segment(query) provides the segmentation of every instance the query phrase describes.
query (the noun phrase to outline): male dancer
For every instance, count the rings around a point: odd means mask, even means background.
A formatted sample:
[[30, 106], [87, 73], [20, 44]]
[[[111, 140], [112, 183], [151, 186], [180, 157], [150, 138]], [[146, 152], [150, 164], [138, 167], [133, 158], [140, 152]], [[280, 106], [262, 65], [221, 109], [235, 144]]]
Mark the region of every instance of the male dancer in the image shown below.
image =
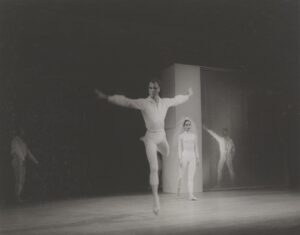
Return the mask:
[[232, 182], [235, 180], [235, 175], [233, 167], [233, 159], [235, 152], [235, 148], [233, 140], [229, 137], [228, 130], [227, 128], [223, 128], [222, 132], [222, 136], [219, 135], [214, 132], [203, 125], [203, 128], [217, 141], [219, 145], [220, 157], [218, 162], [217, 183], [219, 187], [220, 185], [222, 176], [222, 172], [225, 162], [226, 162], [230, 175]]
[[21, 203], [21, 195], [25, 182], [26, 165], [25, 164], [26, 159], [29, 158], [33, 163], [38, 164], [37, 160], [33, 155], [27, 145], [23, 139], [24, 137], [24, 133], [21, 129], [19, 135], [15, 135], [11, 142], [11, 146], [12, 164], [13, 169], [15, 178], [15, 196], [17, 201]]
[[166, 134], [164, 128], [164, 122], [168, 108], [186, 102], [193, 93], [191, 87], [188, 91], [188, 95], [178, 95], [173, 98], [159, 98], [160, 86], [158, 80], [153, 80], [149, 82], [148, 92], [149, 90], [149, 98], [131, 99], [121, 95], [117, 95], [109, 96], [96, 89], [95, 92], [99, 99], [106, 99], [110, 103], [121, 106], [140, 110], [144, 120], [147, 131], [145, 135], [142, 139], [144, 142], [147, 156], [150, 167], [150, 184], [152, 189], [153, 199], [153, 211], [156, 216], [159, 212], [160, 206], [158, 191], [159, 180], [158, 175], [158, 167], [157, 150], [164, 156], [168, 156], [169, 152], [169, 146], [166, 138]]

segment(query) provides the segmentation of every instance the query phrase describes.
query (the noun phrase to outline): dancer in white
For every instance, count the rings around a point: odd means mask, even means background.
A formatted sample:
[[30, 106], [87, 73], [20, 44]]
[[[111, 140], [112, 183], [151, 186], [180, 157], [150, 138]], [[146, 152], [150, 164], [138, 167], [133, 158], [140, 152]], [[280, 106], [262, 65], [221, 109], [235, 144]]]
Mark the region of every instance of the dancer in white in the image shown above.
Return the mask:
[[233, 183], [235, 179], [235, 175], [233, 167], [233, 160], [235, 153], [235, 146], [233, 140], [229, 137], [228, 130], [227, 128], [223, 128], [222, 135], [222, 136], [219, 135], [214, 132], [203, 125], [203, 128], [218, 142], [220, 155], [218, 163], [217, 179], [217, 183], [219, 187], [220, 186], [222, 177], [222, 173], [225, 162], [227, 166], [230, 174], [231, 180]]
[[[199, 159], [198, 142], [197, 133], [195, 130], [195, 126], [192, 120], [186, 117], [181, 124], [181, 129], [183, 129], [178, 137], [178, 145], [179, 167], [179, 173], [178, 182], [177, 195], [181, 194], [180, 193], [181, 184], [182, 178], [187, 168], [187, 173], [188, 183], [187, 181], [189, 200], [197, 200], [193, 193], [194, 182], [193, 182], [196, 169], [196, 161], [199, 165]], [[193, 126], [194, 131], [190, 130]]]
[[144, 119], [147, 130], [145, 137], [141, 138], [144, 142], [147, 156], [150, 168], [150, 184], [152, 189], [153, 199], [153, 210], [154, 214], [158, 214], [160, 209], [160, 205], [158, 193], [159, 178], [158, 177], [158, 165], [157, 152], [159, 152], [164, 156], [168, 156], [169, 152], [169, 146], [167, 141], [165, 132], [164, 127], [164, 121], [169, 107], [178, 105], [187, 101], [192, 94], [192, 89], [190, 88], [187, 95], [178, 95], [173, 98], [159, 98], [160, 87], [159, 82], [155, 80], [149, 82], [149, 98], [131, 99], [121, 95], [108, 96], [99, 90], [95, 90], [96, 95], [101, 99], [106, 99], [110, 103], [121, 106], [140, 110]]
[[27, 158], [28, 158], [33, 162], [38, 165], [38, 162], [31, 152], [24, 140], [23, 141], [24, 132], [21, 130], [19, 135], [15, 135], [11, 142], [11, 147], [12, 165], [14, 173], [15, 179], [15, 196], [17, 201], [21, 203], [21, 195], [25, 182], [26, 167], [25, 163]]

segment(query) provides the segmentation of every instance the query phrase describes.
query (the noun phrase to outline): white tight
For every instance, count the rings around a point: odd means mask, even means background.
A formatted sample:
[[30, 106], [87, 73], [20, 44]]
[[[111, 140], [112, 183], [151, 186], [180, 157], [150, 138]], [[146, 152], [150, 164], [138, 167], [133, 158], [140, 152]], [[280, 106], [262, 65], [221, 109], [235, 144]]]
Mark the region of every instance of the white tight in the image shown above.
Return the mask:
[[25, 164], [24, 160], [20, 159], [17, 155], [13, 155], [12, 165], [14, 173], [15, 179], [15, 193], [17, 197], [19, 197], [22, 191], [25, 181], [25, 177], [26, 171]]
[[178, 182], [181, 183], [182, 178], [185, 171], [187, 168], [188, 186], [188, 191], [189, 195], [192, 195], [193, 193], [193, 181], [196, 169], [196, 160], [195, 155], [193, 151], [184, 151], [182, 154], [182, 167], [179, 167], [179, 173]]
[[158, 170], [159, 170], [157, 155], [157, 152], [159, 152], [164, 156], [168, 156], [169, 154], [169, 146], [167, 141], [165, 132], [164, 131], [154, 132], [150, 132], [148, 131], [143, 139], [145, 146], [147, 156], [149, 164], [150, 170], [150, 177], [149, 175], [150, 181], [150, 185], [155, 186], [159, 184]]
[[226, 154], [222, 154], [220, 157], [218, 164], [218, 173], [217, 177], [218, 179], [218, 183], [220, 183], [222, 178], [222, 172], [225, 162], [227, 166], [230, 174], [231, 180], [234, 180], [235, 176], [235, 175], [232, 162], [232, 156], [230, 154], [224, 155]]

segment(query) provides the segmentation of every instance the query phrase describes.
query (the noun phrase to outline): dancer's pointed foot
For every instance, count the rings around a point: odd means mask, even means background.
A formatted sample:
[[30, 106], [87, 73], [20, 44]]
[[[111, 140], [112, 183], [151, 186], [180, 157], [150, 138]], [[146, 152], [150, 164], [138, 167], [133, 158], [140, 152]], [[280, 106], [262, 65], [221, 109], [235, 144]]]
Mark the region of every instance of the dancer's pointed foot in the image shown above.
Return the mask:
[[156, 215], [158, 215], [160, 210], [160, 204], [159, 199], [157, 196], [154, 200], [153, 207], [153, 213]]
[[153, 207], [153, 213], [157, 216], [159, 214], [160, 208], [158, 207]]
[[189, 198], [189, 200], [194, 201], [198, 200], [197, 197], [193, 196], [195, 195], [190, 195]]

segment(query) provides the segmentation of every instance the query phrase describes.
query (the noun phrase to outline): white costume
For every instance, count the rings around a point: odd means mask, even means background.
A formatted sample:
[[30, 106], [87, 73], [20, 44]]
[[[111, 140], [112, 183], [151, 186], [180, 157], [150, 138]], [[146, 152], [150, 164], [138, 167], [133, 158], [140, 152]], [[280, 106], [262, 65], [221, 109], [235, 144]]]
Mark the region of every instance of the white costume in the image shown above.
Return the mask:
[[[186, 169], [187, 167], [188, 177], [188, 192], [190, 196], [190, 199], [193, 195], [193, 179], [195, 174], [196, 168], [196, 159], [199, 158], [197, 143], [197, 136], [190, 132], [186, 132], [186, 131], [179, 135], [178, 140], [178, 151], [180, 164], [179, 171], [179, 185], [181, 182], [181, 180]], [[180, 190], [180, 184], [179, 186], [179, 192]]]
[[193, 182], [196, 169], [196, 162], [198, 163], [200, 159], [199, 158], [198, 144], [197, 129], [195, 124], [189, 117], [185, 117], [178, 122], [176, 126], [174, 137], [175, 137], [173, 143], [177, 144], [179, 161], [179, 167], [177, 195], [180, 195], [181, 182], [184, 174], [187, 169], [187, 182], [189, 198], [191, 200], [195, 200], [197, 199], [193, 194], [194, 183]]
[[164, 127], [164, 121], [169, 107], [175, 106], [185, 102], [189, 99], [189, 95], [179, 95], [173, 98], [158, 98], [158, 102], [155, 102], [151, 97], [138, 99], [130, 99], [124, 96], [120, 95], [114, 95], [108, 97], [108, 101], [112, 103], [120, 106], [132, 108], [140, 110], [144, 119], [147, 130], [145, 137], [142, 138], [144, 142], [147, 156], [149, 162], [150, 168], [150, 184], [155, 186], [159, 184], [158, 173], [158, 169], [157, 150], [164, 156], [168, 156], [169, 152], [169, 146], [167, 141], [165, 132]]
[[233, 140], [229, 137], [224, 137], [220, 136], [211, 130], [207, 129], [206, 129], [209, 134], [217, 141], [219, 145], [220, 157], [218, 164], [218, 183], [220, 183], [222, 176], [222, 171], [225, 163], [226, 161], [227, 167], [228, 167], [231, 179], [234, 180], [235, 176], [235, 174], [233, 168], [233, 163], [232, 163], [235, 151], [235, 148]]

